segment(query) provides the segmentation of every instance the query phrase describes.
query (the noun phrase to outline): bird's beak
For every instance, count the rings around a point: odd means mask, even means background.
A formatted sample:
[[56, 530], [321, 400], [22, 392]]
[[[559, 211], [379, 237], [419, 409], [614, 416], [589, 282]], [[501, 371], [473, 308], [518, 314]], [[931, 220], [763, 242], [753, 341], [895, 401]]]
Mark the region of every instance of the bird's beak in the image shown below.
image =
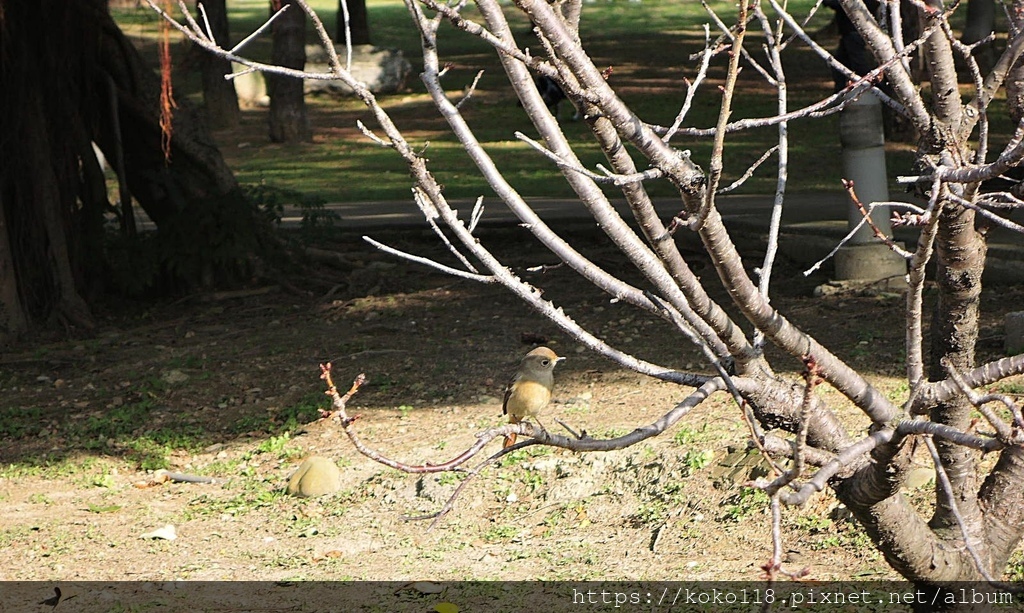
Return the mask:
[[566, 360], [566, 357], [557, 357], [555, 361], [556, 363], [557, 364], [562, 362]]

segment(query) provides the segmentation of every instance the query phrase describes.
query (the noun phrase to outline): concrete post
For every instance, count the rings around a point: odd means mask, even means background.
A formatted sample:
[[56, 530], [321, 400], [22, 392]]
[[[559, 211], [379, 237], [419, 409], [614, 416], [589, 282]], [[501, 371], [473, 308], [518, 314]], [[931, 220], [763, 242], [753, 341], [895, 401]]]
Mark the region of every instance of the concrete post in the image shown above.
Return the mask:
[[[881, 103], [874, 94], [867, 92], [848, 105], [840, 114], [840, 135], [844, 178], [853, 181], [856, 194], [865, 207], [872, 203], [889, 200], [887, 183]], [[836, 255], [835, 263], [837, 280], [876, 281], [893, 277], [901, 277], [906, 274], [906, 262], [874, 237], [874, 231], [866, 223]], [[888, 236], [892, 236], [888, 209], [877, 209], [871, 216], [875, 226]], [[851, 230], [862, 220], [862, 214], [851, 200], [848, 211], [848, 226]]]

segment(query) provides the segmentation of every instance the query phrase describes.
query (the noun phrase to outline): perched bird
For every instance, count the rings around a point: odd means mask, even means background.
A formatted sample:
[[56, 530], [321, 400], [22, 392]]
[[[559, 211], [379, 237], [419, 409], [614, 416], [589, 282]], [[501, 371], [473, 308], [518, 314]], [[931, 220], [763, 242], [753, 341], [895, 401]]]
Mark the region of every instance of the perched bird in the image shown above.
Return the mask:
[[[541, 410], [545, 408], [550, 400], [553, 383], [553, 371], [556, 364], [565, 359], [556, 355], [552, 350], [546, 347], [538, 347], [528, 353], [523, 359], [517, 371], [507, 386], [504, 394], [503, 413], [509, 415], [509, 423], [516, 424], [528, 417], [537, 418]], [[504, 445], [505, 449], [515, 443], [516, 435], [511, 434], [505, 437]]]

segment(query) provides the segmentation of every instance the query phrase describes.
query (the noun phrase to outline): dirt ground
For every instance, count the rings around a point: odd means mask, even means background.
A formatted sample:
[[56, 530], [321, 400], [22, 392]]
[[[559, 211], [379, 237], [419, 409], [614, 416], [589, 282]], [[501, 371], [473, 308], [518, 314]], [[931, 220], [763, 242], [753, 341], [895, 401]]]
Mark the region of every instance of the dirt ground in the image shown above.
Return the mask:
[[[522, 450], [478, 475], [436, 527], [406, 518], [439, 510], [461, 479], [455, 475], [409, 476], [360, 456], [335, 424], [316, 420], [317, 407], [327, 407], [317, 364], [332, 361], [340, 387], [362, 371], [370, 380], [349, 405], [363, 439], [386, 455], [411, 463], [449, 460], [471, 444], [476, 432], [501, 423], [500, 390], [531, 340], [540, 339], [568, 359], [558, 368], [551, 415], [592, 434], [624, 433], [656, 419], [690, 391], [635, 375], [585, 350], [499, 288], [455, 279], [375, 251], [343, 228], [318, 239], [318, 247], [343, 253], [341, 268], [305, 261], [278, 283], [259, 283], [255, 295], [202, 294], [167, 303], [105, 305], [102, 325], [91, 334], [7, 350], [0, 361], [3, 445], [0, 449], [0, 580], [391, 580], [448, 579], [756, 580], [772, 549], [765, 499], [740, 485], [751, 473], [724, 466], [730, 450], [745, 448], [746, 429], [726, 395], [715, 396], [664, 436], [625, 451], [585, 455], [541, 449]], [[903, 329], [899, 295], [811, 297], [824, 276], [803, 279], [782, 264], [774, 303], [898, 399]], [[581, 322], [618, 346], [659, 364], [701, 369], [697, 355], [661, 324], [597, 293], [563, 267], [532, 274], [525, 267], [556, 263], [537, 249], [522, 228], [483, 228], [480, 238]], [[787, 566], [808, 569], [813, 579], [896, 577], [830, 495], [822, 493], [803, 508], [785, 510]], [[343, 470], [343, 491], [321, 499], [296, 499], [281, 493], [285, 480], [303, 458], [314, 454], [334, 458]], [[1001, 351], [1001, 317], [1024, 297], [1022, 289], [996, 288], [986, 292], [981, 351], [987, 357]], [[583, 251], [611, 271], [637, 279], [592, 226], [567, 227]], [[382, 230], [369, 233], [399, 249], [446, 259], [433, 236], [420, 230]], [[147, 483], [160, 467], [216, 478], [215, 484]], [[175, 540], [142, 537], [170, 524]], [[796, 373], [797, 361], [777, 356], [776, 369]], [[849, 410], [849, 423], [867, 425]], [[840, 396], [821, 387], [838, 405]], [[701, 255], [688, 253], [697, 268]]]

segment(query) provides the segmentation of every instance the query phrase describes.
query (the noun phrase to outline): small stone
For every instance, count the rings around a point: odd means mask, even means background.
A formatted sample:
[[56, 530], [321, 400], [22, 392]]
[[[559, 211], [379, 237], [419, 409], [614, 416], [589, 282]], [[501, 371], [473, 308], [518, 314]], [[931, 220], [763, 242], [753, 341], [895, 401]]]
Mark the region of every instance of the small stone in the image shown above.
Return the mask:
[[322, 456], [311, 456], [305, 460], [290, 478], [287, 488], [289, 495], [304, 497], [316, 497], [338, 492], [341, 488], [341, 475], [340, 470], [335, 462]]
[[182, 383], [189, 380], [189, 376], [180, 370], [176, 369], [172, 369], [163, 373], [160, 379], [169, 384], [175, 384]]

